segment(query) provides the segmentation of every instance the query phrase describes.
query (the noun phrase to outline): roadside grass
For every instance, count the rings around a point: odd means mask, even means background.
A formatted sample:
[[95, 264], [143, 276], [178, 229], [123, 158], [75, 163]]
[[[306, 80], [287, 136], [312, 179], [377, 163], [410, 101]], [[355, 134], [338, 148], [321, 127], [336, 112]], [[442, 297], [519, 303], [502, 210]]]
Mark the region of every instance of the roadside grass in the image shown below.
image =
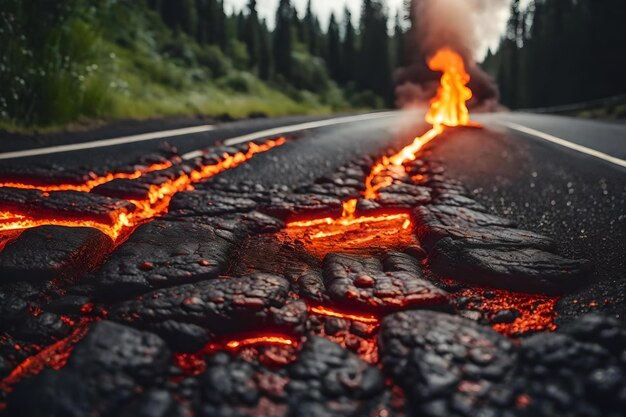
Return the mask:
[[[326, 114], [331, 112], [372, 108], [372, 101], [347, 88], [341, 89], [331, 80], [322, 64], [305, 52], [297, 52], [301, 79], [297, 87], [277, 80], [266, 82], [247, 70], [247, 53], [235, 39], [227, 57], [219, 47], [198, 44], [186, 35], [166, 28], [154, 13], [146, 13], [138, 4], [135, 11], [121, 19], [120, 13], [127, 12], [126, 8], [112, 8], [105, 14], [89, 17], [79, 15], [70, 19], [56, 31], [61, 34], [49, 42], [48, 57], [40, 62], [33, 53], [10, 73], [0, 73], [9, 84], [20, 88], [5, 94], [10, 100], [0, 101], [0, 130], [25, 133], [81, 129], [104, 122], [122, 119], [143, 119], [176, 116], [199, 115], [233, 119], [249, 117], [303, 114]], [[132, 30], [118, 22], [132, 17]]]

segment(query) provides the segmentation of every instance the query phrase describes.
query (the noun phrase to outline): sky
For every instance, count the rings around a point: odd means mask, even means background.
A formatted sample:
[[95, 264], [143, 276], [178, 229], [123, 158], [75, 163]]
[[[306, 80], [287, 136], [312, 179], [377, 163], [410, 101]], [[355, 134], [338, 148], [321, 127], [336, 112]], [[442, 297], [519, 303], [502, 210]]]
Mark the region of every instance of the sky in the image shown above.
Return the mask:
[[[312, 0], [312, 7], [314, 12], [320, 19], [323, 28], [325, 28], [328, 24], [331, 13], [335, 13], [335, 16], [341, 20], [343, 16], [344, 9], [347, 5], [353, 16], [354, 22], [357, 22], [361, 11], [362, 0]], [[267, 19], [269, 26], [273, 28], [274, 17], [279, 0], [257, 0], [257, 9], [260, 16]], [[246, 6], [249, 0], [225, 0], [226, 10], [228, 11], [234, 9], [237, 11]], [[387, 0], [385, 1], [392, 17], [398, 9], [402, 9], [403, 0]], [[308, 0], [291, 0], [298, 11], [299, 16], [303, 17], [307, 4]]]
[[[343, 11], [346, 6], [351, 11], [355, 25], [359, 18], [362, 0], [312, 0], [312, 7], [315, 13], [320, 19], [323, 28], [327, 27], [331, 13], [335, 13], [335, 15], [339, 20], [343, 20]], [[500, 35], [504, 32], [508, 18], [508, 13], [501, 13], [493, 17], [497, 21], [497, 25], [502, 28], [500, 34], [494, 34], [489, 38], [484, 38], [484, 44], [479, 54], [483, 56], [491, 46], [494, 51], [499, 42]], [[261, 18], [265, 18], [269, 26], [273, 28], [274, 22], [274, 17], [279, 0], [257, 0], [257, 9]], [[385, 2], [390, 16], [394, 17], [397, 11], [404, 12], [403, 4], [405, 0], [386, 0]], [[249, 0], [225, 0], [226, 10], [229, 12], [233, 10], [238, 11], [246, 6]], [[291, 0], [298, 11], [299, 16], [303, 17], [308, 0]], [[521, 0], [522, 7], [526, 6], [529, 0]], [[391, 30], [393, 23], [392, 19], [390, 19], [389, 29]], [[506, 3], [510, 3], [511, 0], [501, 0]]]

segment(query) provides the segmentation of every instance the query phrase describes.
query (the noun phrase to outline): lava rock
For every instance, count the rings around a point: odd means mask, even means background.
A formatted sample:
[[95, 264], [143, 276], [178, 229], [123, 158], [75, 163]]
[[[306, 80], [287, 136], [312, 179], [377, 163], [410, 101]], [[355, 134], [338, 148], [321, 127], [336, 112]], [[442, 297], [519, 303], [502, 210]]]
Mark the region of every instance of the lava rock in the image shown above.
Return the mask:
[[560, 294], [581, 284], [586, 280], [590, 269], [590, 262], [586, 260], [570, 260], [545, 251], [529, 248], [520, 248], [500, 247], [490, 248], [466, 246], [461, 242], [447, 238], [440, 240], [430, 253], [428, 258], [432, 270], [439, 275], [474, 284], [483, 285], [514, 291], [555, 295]]
[[520, 346], [520, 371], [513, 383], [519, 385], [529, 400], [522, 415], [527, 416], [549, 416], [553, 415], [584, 416], [618, 416], [622, 414], [626, 403], [626, 376], [623, 370], [626, 369], [626, 331], [623, 324], [613, 318], [599, 315], [586, 315], [563, 327], [556, 333], [541, 333], [522, 340]]
[[241, 195], [221, 193], [217, 193], [213, 191], [207, 191], [193, 190], [195, 191], [181, 192], [177, 193], [171, 200], [168, 211], [170, 217], [193, 216], [217, 216], [227, 214], [248, 212], [254, 210], [257, 205], [256, 201]]
[[148, 198], [150, 193], [151, 185], [147, 183], [133, 179], [118, 178], [97, 186], [92, 189], [91, 192], [92, 193], [113, 198], [128, 200], [144, 200]]
[[23, 215], [33, 219], [44, 219], [49, 218], [57, 220], [93, 220], [108, 225], [112, 225], [116, 223], [120, 213], [131, 213], [136, 209], [135, 205], [126, 201], [84, 192], [74, 191], [54, 191], [46, 193], [35, 189], [22, 189], [3, 187], [0, 191], [0, 211], [6, 211]]
[[112, 248], [113, 244], [112, 240], [97, 229], [81, 227], [41, 226], [25, 230], [16, 240], [7, 245], [0, 253], [0, 276], [5, 280], [49, 281], [54, 278], [59, 278], [61, 282], [68, 282], [93, 269], [102, 262], [104, 258]]
[[282, 220], [290, 220], [322, 214], [330, 216], [339, 216], [342, 212], [342, 203], [339, 198], [322, 195], [312, 194], [277, 194], [272, 196], [269, 202], [261, 204], [258, 210], [265, 213]]
[[438, 193], [433, 200], [436, 205], [452, 206], [462, 208], [467, 208], [479, 212], [487, 213], [486, 207], [474, 200], [468, 197], [459, 191], [450, 190], [446, 189], [442, 190], [440, 188]]
[[199, 416], [256, 416], [260, 415], [283, 416], [312, 416], [329, 417], [373, 415], [373, 412], [380, 403], [384, 391], [384, 381], [381, 373], [375, 366], [369, 365], [340, 346], [323, 338], [312, 336], [306, 342], [293, 362], [284, 369], [271, 369], [255, 361], [251, 361], [221, 353], [215, 355], [209, 359], [205, 373], [199, 377], [200, 397], [197, 412]]
[[410, 415], [433, 416], [497, 415], [497, 400], [515, 368], [517, 357], [515, 345], [506, 338], [487, 327], [483, 327], [472, 321], [455, 316], [431, 311], [407, 311], [393, 314], [383, 319], [379, 339], [381, 359], [384, 369], [404, 391]]
[[243, 240], [244, 233], [235, 229], [225, 230], [200, 222], [177, 222], [157, 220], [137, 228], [128, 240], [115, 250], [107, 261], [95, 275], [94, 280], [98, 288], [106, 297], [118, 299], [128, 298], [156, 288], [214, 278], [224, 271], [227, 266], [229, 257], [238, 241]]
[[291, 378], [285, 389], [287, 393], [287, 400], [290, 410], [289, 415], [301, 415], [298, 410], [312, 410], [319, 408], [321, 413], [312, 415], [331, 416], [357, 416], [368, 415], [367, 409], [373, 409], [384, 390], [384, 381], [381, 373], [375, 366], [367, 364], [356, 355], [347, 351], [337, 344], [320, 337], [312, 336], [307, 340], [298, 356], [297, 360], [288, 367], [288, 373]]
[[110, 319], [155, 332], [168, 341], [177, 351], [197, 351], [215, 336], [248, 331], [260, 331], [264, 329], [292, 331], [300, 325], [306, 316], [306, 306], [301, 302], [288, 302], [289, 282], [283, 278], [266, 274], [256, 274], [246, 277], [210, 280], [168, 288], [148, 293], [140, 299], [124, 302], [113, 306], [108, 313]]
[[336, 303], [344, 306], [370, 312], [446, 305], [447, 301], [447, 294], [424, 279], [420, 270], [408, 271], [384, 272], [381, 262], [374, 258], [366, 258], [342, 254], [331, 253], [324, 258], [324, 280], [328, 295]]
[[521, 315], [519, 311], [514, 309], [502, 309], [497, 312], [492, 316], [490, 321], [492, 324], [507, 323], [513, 323]]
[[14, 391], [7, 401], [7, 415], [19, 416], [55, 417], [59, 416], [86, 417], [97, 415], [112, 415], [129, 401], [135, 397], [137, 391], [163, 381], [169, 366], [170, 353], [163, 341], [154, 334], [143, 332], [114, 323], [103, 321], [94, 324], [83, 340], [77, 343], [65, 366], [59, 371], [45, 370], [38, 375], [17, 384]]
[[381, 206], [385, 208], [395, 208], [410, 209], [431, 202], [431, 191], [429, 188], [417, 185], [416, 185], [397, 182], [381, 189], [375, 201]]
[[554, 251], [556, 244], [554, 240], [545, 236], [529, 231], [509, 227], [491, 226], [477, 226], [463, 227], [446, 225], [427, 207], [418, 207], [413, 213], [416, 233], [420, 242], [428, 252], [442, 239], [448, 237], [467, 245], [478, 247], [508, 247], [531, 248]]
[[439, 225], [457, 227], [461, 229], [471, 229], [479, 227], [514, 227], [515, 223], [507, 219], [497, 216], [463, 207], [459, 207], [442, 205], [429, 205], [426, 207], [418, 207], [412, 212], [413, 218], [416, 225]]

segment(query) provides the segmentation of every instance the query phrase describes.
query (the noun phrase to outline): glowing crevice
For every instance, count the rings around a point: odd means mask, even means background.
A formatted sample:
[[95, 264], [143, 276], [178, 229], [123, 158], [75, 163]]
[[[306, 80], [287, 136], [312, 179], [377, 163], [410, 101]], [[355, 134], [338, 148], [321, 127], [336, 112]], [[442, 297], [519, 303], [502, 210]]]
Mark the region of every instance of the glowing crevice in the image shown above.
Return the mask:
[[116, 179], [136, 179], [148, 173], [163, 170], [172, 166], [172, 161], [152, 164], [142, 169], [138, 169], [130, 173], [126, 172], [108, 173], [101, 176], [96, 176], [82, 183], [74, 184], [37, 184], [25, 182], [6, 182], [0, 183], [0, 187], [6, 187], [24, 189], [35, 189], [46, 192], [55, 191], [75, 191], [88, 192], [100, 185], [107, 183]]
[[361, 322], [371, 324], [379, 324], [379, 319], [372, 315], [348, 313], [337, 310], [324, 306], [309, 306], [308, 308], [310, 313], [323, 316], [346, 319], [348, 320]]
[[262, 144], [249, 143], [249, 148], [247, 152], [241, 152], [231, 155], [225, 153], [222, 160], [215, 164], [206, 165], [187, 174], [183, 174], [176, 178], [150, 187], [146, 200], [129, 200], [137, 207], [132, 213], [123, 211], [111, 213], [109, 222], [85, 219], [33, 218], [21, 213], [7, 212], [0, 212], [0, 231], [30, 228], [45, 225], [55, 225], [73, 227], [92, 227], [100, 230], [115, 241], [131, 229], [148, 220], [166, 213], [171, 199], [178, 192], [193, 189], [193, 184], [209, 178], [224, 171], [235, 167], [247, 161], [255, 155], [269, 150], [285, 143], [285, 138], [270, 140]]

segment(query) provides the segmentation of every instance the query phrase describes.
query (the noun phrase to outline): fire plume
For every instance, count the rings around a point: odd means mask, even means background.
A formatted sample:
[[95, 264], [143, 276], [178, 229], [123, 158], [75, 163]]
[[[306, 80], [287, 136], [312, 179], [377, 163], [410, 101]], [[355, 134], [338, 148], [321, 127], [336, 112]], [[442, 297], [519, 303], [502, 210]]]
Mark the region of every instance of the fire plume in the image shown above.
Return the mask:
[[441, 125], [450, 126], [465, 126], [470, 124], [469, 112], [466, 103], [472, 96], [471, 90], [467, 87], [470, 77], [466, 71], [462, 57], [451, 49], [445, 48], [440, 50], [432, 57], [428, 60], [428, 65], [431, 70], [444, 72], [443, 73], [437, 95], [431, 102], [430, 108], [426, 116], [426, 121], [436, 127]]
[[[167, 212], [170, 200], [176, 192], [192, 189], [193, 184], [209, 178], [224, 171], [235, 167], [247, 161], [255, 155], [269, 150], [285, 143], [285, 138], [280, 138], [260, 144], [250, 143], [247, 152], [238, 152], [231, 155], [225, 153], [220, 161], [214, 164], [205, 165], [188, 173], [181, 174], [176, 178], [151, 187], [147, 198], [142, 200], [130, 200], [137, 208], [132, 212], [120, 211], [112, 214], [107, 222], [85, 219], [47, 218], [34, 218], [22, 213], [0, 211], [0, 231], [30, 228], [45, 225], [58, 225], [72, 227], [90, 227], [98, 229], [116, 241], [130, 230], [142, 223]], [[25, 189], [29, 185], [22, 184]], [[107, 181], [100, 179], [102, 183]], [[114, 176], [120, 174], [110, 174]]]

